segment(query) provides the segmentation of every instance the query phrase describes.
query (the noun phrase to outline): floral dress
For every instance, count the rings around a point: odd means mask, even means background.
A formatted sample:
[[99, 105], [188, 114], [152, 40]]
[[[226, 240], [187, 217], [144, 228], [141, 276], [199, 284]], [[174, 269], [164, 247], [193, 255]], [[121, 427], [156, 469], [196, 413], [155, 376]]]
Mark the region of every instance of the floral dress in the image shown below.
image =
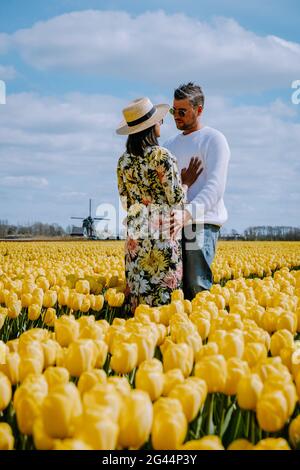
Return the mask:
[[[144, 155], [138, 156], [126, 153], [121, 156], [118, 162], [117, 172], [119, 193], [124, 207], [127, 211], [127, 239], [125, 245], [125, 264], [127, 285], [125, 294], [133, 312], [138, 304], [143, 303], [152, 306], [157, 306], [169, 303], [172, 290], [181, 287], [182, 277], [182, 258], [181, 241], [168, 238], [157, 231], [159, 215], [169, 213], [170, 209], [184, 202], [185, 196], [175, 157], [166, 149], [158, 146], [145, 148]], [[151, 206], [151, 216], [149, 219], [149, 210]]]

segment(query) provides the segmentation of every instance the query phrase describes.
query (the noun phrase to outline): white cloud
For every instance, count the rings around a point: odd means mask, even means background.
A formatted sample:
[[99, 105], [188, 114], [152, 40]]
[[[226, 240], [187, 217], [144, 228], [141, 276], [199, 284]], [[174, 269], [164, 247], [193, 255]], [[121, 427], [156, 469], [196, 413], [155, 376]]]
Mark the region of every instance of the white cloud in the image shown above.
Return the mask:
[[[98, 205], [102, 203], [117, 203], [116, 167], [118, 158], [124, 150], [125, 138], [115, 135], [115, 129], [121, 117], [121, 110], [128, 102], [111, 96], [73, 94], [65, 95], [61, 99], [33, 94], [21, 93], [8, 96], [7, 106], [0, 108], [1, 127], [0, 132], [0, 186], [1, 190], [0, 205], [1, 218], [27, 221], [28, 214], [37, 220], [57, 222], [66, 226], [71, 222], [70, 215], [88, 215], [88, 199], [93, 197], [93, 216]], [[225, 200], [229, 213], [228, 227], [244, 228], [249, 225], [267, 224], [298, 225], [300, 217], [299, 207], [300, 193], [299, 185], [300, 167], [298, 153], [300, 146], [300, 124], [296, 122], [298, 108], [278, 100], [264, 106], [235, 105], [229, 100], [216, 96], [208, 96], [203, 122], [221, 130], [228, 139], [232, 154]], [[171, 135], [177, 133], [171, 117], [167, 117], [162, 128], [161, 144]], [[43, 183], [46, 176], [49, 186]], [[159, 101], [166, 101], [165, 97], [161, 96]]]
[[12, 79], [16, 77], [16, 71], [14, 67], [12, 66], [4, 66], [0, 64], [0, 80], [8, 80]]
[[48, 182], [46, 178], [42, 177], [39, 178], [37, 177], [25, 175], [26, 176], [7, 176], [3, 177], [0, 184], [4, 187], [15, 188], [20, 188], [18, 187], [24, 188], [30, 192], [33, 189], [42, 189], [48, 186]]
[[[181, 14], [167, 14], [162, 11], [144, 13], [138, 16], [132, 16], [126, 12], [114, 11], [88, 10], [64, 14], [35, 24], [30, 28], [19, 30], [10, 36], [9, 43], [18, 50], [25, 61], [39, 69], [56, 69], [98, 74], [102, 77], [122, 77], [126, 79], [145, 80], [162, 85], [167, 84], [173, 88], [179, 82], [193, 79], [202, 83], [208, 90], [227, 91], [254, 91], [290, 86], [290, 82], [300, 76], [300, 45], [274, 36], [260, 36], [242, 27], [234, 19], [218, 18], [209, 23]], [[7, 46], [8, 39], [5, 34], [1, 40]]]

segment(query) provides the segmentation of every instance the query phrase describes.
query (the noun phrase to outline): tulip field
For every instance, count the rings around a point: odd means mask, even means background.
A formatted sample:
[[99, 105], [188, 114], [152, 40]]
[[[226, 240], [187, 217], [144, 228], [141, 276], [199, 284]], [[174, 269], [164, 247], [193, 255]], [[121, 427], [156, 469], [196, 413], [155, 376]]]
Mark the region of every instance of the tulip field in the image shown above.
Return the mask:
[[0, 242], [0, 449], [77, 450], [147, 449], [214, 450], [292, 450], [300, 447], [300, 242], [219, 242], [213, 266], [214, 283], [210, 291], [202, 291], [191, 301], [185, 299], [181, 290], [173, 290], [171, 303], [158, 307], [139, 305], [132, 316], [125, 301], [124, 241], [43, 241], [37, 242]]

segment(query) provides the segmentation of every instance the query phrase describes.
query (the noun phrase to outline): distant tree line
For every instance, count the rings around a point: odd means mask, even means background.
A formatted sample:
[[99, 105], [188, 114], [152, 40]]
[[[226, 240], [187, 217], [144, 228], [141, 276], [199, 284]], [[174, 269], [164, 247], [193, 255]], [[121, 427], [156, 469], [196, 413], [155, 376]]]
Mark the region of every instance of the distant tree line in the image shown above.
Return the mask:
[[55, 237], [66, 236], [68, 233], [64, 228], [55, 223], [51, 224], [36, 222], [30, 225], [31, 224], [24, 225], [20, 224], [16, 225], [12, 224], [9, 224], [7, 220], [0, 220], [0, 238], [26, 238], [51, 237]]
[[[220, 238], [224, 240], [267, 241], [277, 240], [280, 241], [300, 241], [300, 228], [288, 226], [252, 226], [247, 228], [241, 233], [234, 229], [229, 231], [225, 227], [221, 229]], [[0, 219], [0, 238], [24, 238], [57, 237], [64, 237], [69, 236], [72, 232], [72, 226], [68, 225], [66, 229], [55, 223], [50, 224], [39, 222], [25, 225], [21, 224], [16, 225], [7, 223], [9, 221]], [[119, 238], [124, 239], [126, 234], [122, 231]], [[103, 235], [98, 238], [109, 238], [113, 239], [112, 234], [108, 237]]]
[[247, 228], [241, 233], [234, 229], [228, 232], [225, 228], [221, 230], [221, 239], [228, 240], [265, 241], [270, 241], [274, 240], [281, 241], [300, 241], [300, 228], [296, 227], [286, 226], [253, 226]]

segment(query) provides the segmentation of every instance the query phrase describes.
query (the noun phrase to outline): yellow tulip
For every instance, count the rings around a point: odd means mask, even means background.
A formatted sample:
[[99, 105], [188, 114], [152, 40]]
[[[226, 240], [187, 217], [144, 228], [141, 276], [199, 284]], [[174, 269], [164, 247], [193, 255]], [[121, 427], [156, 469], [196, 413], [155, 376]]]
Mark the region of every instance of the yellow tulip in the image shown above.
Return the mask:
[[32, 432], [34, 444], [36, 449], [39, 450], [52, 450], [54, 446], [55, 442], [55, 440], [47, 435], [45, 431], [42, 418], [40, 416], [35, 419]]
[[184, 413], [188, 422], [191, 422], [197, 415], [200, 409], [204, 403], [206, 398], [207, 392], [207, 387], [205, 381], [194, 377], [192, 381], [187, 381], [181, 384], [176, 385], [170, 392], [169, 397], [178, 399], [180, 401]]
[[259, 425], [264, 431], [271, 432], [276, 432], [283, 428], [284, 425], [288, 418], [288, 404], [283, 392], [279, 391], [275, 391], [267, 393], [262, 393], [257, 402], [257, 418]]
[[47, 290], [44, 294], [43, 302], [43, 306], [47, 308], [54, 307], [57, 301], [57, 292], [53, 290]]
[[217, 436], [205, 436], [202, 438], [197, 440], [193, 440], [189, 441], [182, 445], [177, 449], [182, 450], [225, 450], [219, 437]]
[[107, 412], [111, 416], [114, 422], [118, 421], [122, 405], [122, 399], [120, 395], [112, 384], [100, 384], [98, 383], [85, 393], [83, 397], [83, 402], [85, 410], [93, 409], [99, 407], [99, 406], [107, 408]]
[[62, 367], [55, 366], [50, 366], [45, 370], [43, 375], [46, 379], [50, 391], [58, 385], [68, 384], [69, 380], [69, 372], [66, 368]]
[[32, 302], [32, 297], [31, 293], [23, 293], [21, 296], [21, 302], [22, 308], [26, 308], [30, 306]]
[[253, 444], [246, 439], [238, 439], [234, 441], [227, 447], [227, 450], [238, 450], [236, 451], [243, 450], [252, 450], [254, 446]]
[[43, 315], [43, 322], [48, 326], [53, 327], [57, 318], [56, 314], [56, 310], [53, 308], [47, 308], [46, 312]]
[[185, 343], [181, 343], [175, 344], [171, 342], [166, 342], [161, 346], [163, 357], [163, 363], [164, 371], [166, 372], [172, 369], [180, 369], [185, 377], [189, 376], [192, 370], [194, 359], [194, 354], [193, 350], [190, 346]]
[[119, 393], [122, 398], [126, 397], [131, 391], [132, 390], [130, 385], [126, 377], [115, 376], [111, 376], [107, 378], [107, 382], [108, 384], [112, 384], [117, 392]]
[[290, 450], [290, 448], [286, 440], [282, 438], [267, 438], [258, 442], [253, 448], [253, 450]]
[[9, 352], [6, 356], [6, 363], [4, 364], [0, 364], [0, 371], [4, 373], [8, 378], [10, 381], [12, 385], [16, 385], [19, 381], [19, 373], [20, 357], [18, 353], [16, 352]]
[[108, 351], [108, 347], [107, 343], [99, 339], [100, 340], [93, 340], [94, 350], [95, 363], [94, 366], [96, 368], [102, 368], [104, 365], [107, 357]]
[[168, 396], [171, 391], [176, 385], [184, 382], [184, 377], [182, 372], [181, 369], [171, 369], [165, 373], [164, 376], [164, 383], [162, 395], [164, 396]]
[[262, 392], [263, 388], [263, 384], [261, 378], [256, 374], [250, 374], [252, 375], [247, 375], [241, 378], [238, 384], [237, 389], [237, 399], [239, 407], [243, 409], [252, 410], [256, 410], [257, 402]]
[[171, 301], [176, 301], [178, 300], [183, 301], [184, 299], [184, 294], [182, 290], [181, 289], [177, 289], [173, 291], [172, 290], [171, 297]]
[[280, 330], [284, 329], [289, 331], [294, 335], [296, 334], [298, 325], [298, 317], [296, 313], [294, 312], [285, 312], [281, 314], [277, 320], [276, 327], [277, 330]]
[[79, 377], [82, 373], [91, 369], [95, 366], [96, 361], [95, 352], [95, 346], [92, 340], [79, 339], [71, 343], [68, 348], [65, 359], [65, 366], [73, 377]]
[[142, 390], [148, 393], [152, 402], [158, 399], [162, 393], [163, 389], [164, 382], [164, 378], [162, 366], [162, 363], [156, 359], [150, 359], [152, 360], [147, 360], [141, 363], [137, 371], [135, 378], [135, 385], [136, 389]]
[[81, 419], [78, 423], [74, 437], [87, 445], [94, 450], [114, 450], [117, 444], [118, 430], [119, 432], [118, 426], [108, 409], [103, 406], [99, 406], [96, 408], [85, 409]]
[[101, 384], [105, 384], [107, 380], [107, 376], [103, 370], [93, 369], [89, 370], [91, 371], [86, 371], [81, 374], [78, 383], [78, 389], [81, 395], [82, 395], [88, 391], [95, 385], [99, 383]]
[[44, 375], [40, 374], [28, 374], [24, 380], [21, 386], [17, 388], [14, 394], [13, 401], [14, 408], [17, 409], [19, 402], [24, 398], [28, 397], [32, 397], [37, 404], [41, 404], [47, 395], [48, 391], [48, 384]]
[[138, 358], [137, 365], [138, 365], [145, 360], [153, 358], [154, 354], [155, 346], [155, 342], [152, 336], [147, 335], [147, 337], [142, 331], [141, 333], [135, 332], [136, 333], [132, 333], [129, 339], [129, 342], [132, 343], [136, 344], [138, 353]]
[[43, 370], [44, 360], [42, 361], [37, 357], [21, 357], [19, 365], [19, 378], [20, 382], [23, 382], [27, 375], [32, 374], [41, 374]]
[[76, 450], [74, 451], [85, 450], [94, 450], [88, 444], [83, 441], [79, 439], [62, 439], [64, 440], [55, 439], [54, 441], [54, 445], [53, 450], [58, 451], [63, 451], [63, 450], [67, 451]]
[[21, 433], [27, 435], [32, 435], [33, 431], [33, 426], [35, 421], [40, 414], [40, 404], [36, 401], [34, 397], [27, 395], [20, 398], [16, 407], [15, 406], [18, 427]]
[[49, 339], [41, 343], [44, 355], [44, 367], [46, 368], [50, 366], [53, 366], [56, 362], [57, 353], [59, 348], [59, 346], [57, 342], [51, 339]]
[[69, 295], [70, 291], [68, 287], [63, 287], [59, 290], [58, 295], [58, 302], [60, 306], [64, 306], [68, 305], [69, 297]]
[[116, 373], [121, 374], [126, 374], [130, 372], [137, 366], [138, 356], [138, 346], [134, 343], [119, 343], [114, 349], [110, 362], [110, 366]]
[[248, 364], [240, 359], [236, 357], [232, 357], [227, 360], [227, 376], [226, 383], [224, 389], [224, 393], [227, 395], [236, 395], [239, 382], [245, 376], [250, 374], [250, 370]]
[[55, 321], [54, 331], [55, 329], [55, 339], [61, 346], [66, 347], [73, 341], [77, 339], [79, 335], [79, 324], [73, 316], [68, 316], [64, 315]]
[[156, 450], [160, 450], [177, 449], [184, 441], [187, 431], [187, 421], [182, 409], [180, 402], [176, 399], [167, 397], [168, 398], [162, 397], [154, 404], [153, 409], [154, 415], [151, 435], [152, 447]]
[[293, 345], [294, 339], [292, 333], [289, 331], [284, 329], [282, 330], [277, 331], [272, 335], [271, 340], [270, 348], [272, 356], [276, 356], [280, 355], [280, 350], [287, 347], [292, 347]]
[[245, 346], [243, 357], [244, 361], [246, 361], [248, 364], [250, 368], [254, 367], [260, 362], [266, 359], [267, 357], [267, 350], [264, 344], [255, 342], [248, 342]]
[[133, 390], [124, 398], [124, 405], [120, 414], [119, 427], [120, 429], [118, 441], [123, 448], [130, 448], [137, 449], [141, 447], [148, 439], [151, 431], [153, 419], [153, 413], [152, 404], [148, 394], [141, 390]]
[[11, 400], [12, 396], [12, 389], [10, 381], [6, 375], [4, 373], [0, 372], [0, 412], [4, 410], [9, 404]]
[[41, 414], [44, 428], [46, 433], [49, 437], [62, 439], [68, 437], [72, 437], [79, 419], [82, 413], [82, 407], [79, 392], [73, 383], [69, 383], [67, 384], [59, 385], [49, 392], [48, 396], [44, 399], [41, 410]]
[[78, 280], [75, 285], [75, 289], [77, 293], [84, 294], [89, 294], [90, 292], [90, 285], [88, 280]]
[[8, 308], [7, 316], [12, 319], [17, 318], [21, 312], [22, 306], [21, 301], [17, 300], [12, 301], [14, 302], [9, 303]]
[[297, 416], [292, 420], [289, 426], [289, 439], [291, 443], [294, 448], [298, 448], [300, 441], [300, 415]]
[[226, 383], [227, 375], [227, 365], [224, 356], [220, 355], [211, 355], [209, 356], [204, 356], [200, 361], [196, 363], [194, 372], [195, 376], [205, 380], [208, 388], [208, 393], [223, 392]]
[[190, 315], [190, 319], [195, 325], [200, 336], [202, 340], [204, 340], [209, 336], [211, 325], [210, 316], [208, 312], [208, 318], [203, 317], [202, 314], [200, 314], [196, 312], [195, 312]]
[[14, 446], [14, 438], [11, 427], [10, 427], [8, 423], [2, 422], [0, 422], [0, 450], [13, 450]]
[[243, 336], [242, 331], [238, 330], [231, 330], [233, 331], [227, 332], [223, 340], [219, 345], [220, 354], [222, 354], [227, 360], [231, 357], [235, 357], [240, 358], [243, 356], [244, 350], [244, 340]]

